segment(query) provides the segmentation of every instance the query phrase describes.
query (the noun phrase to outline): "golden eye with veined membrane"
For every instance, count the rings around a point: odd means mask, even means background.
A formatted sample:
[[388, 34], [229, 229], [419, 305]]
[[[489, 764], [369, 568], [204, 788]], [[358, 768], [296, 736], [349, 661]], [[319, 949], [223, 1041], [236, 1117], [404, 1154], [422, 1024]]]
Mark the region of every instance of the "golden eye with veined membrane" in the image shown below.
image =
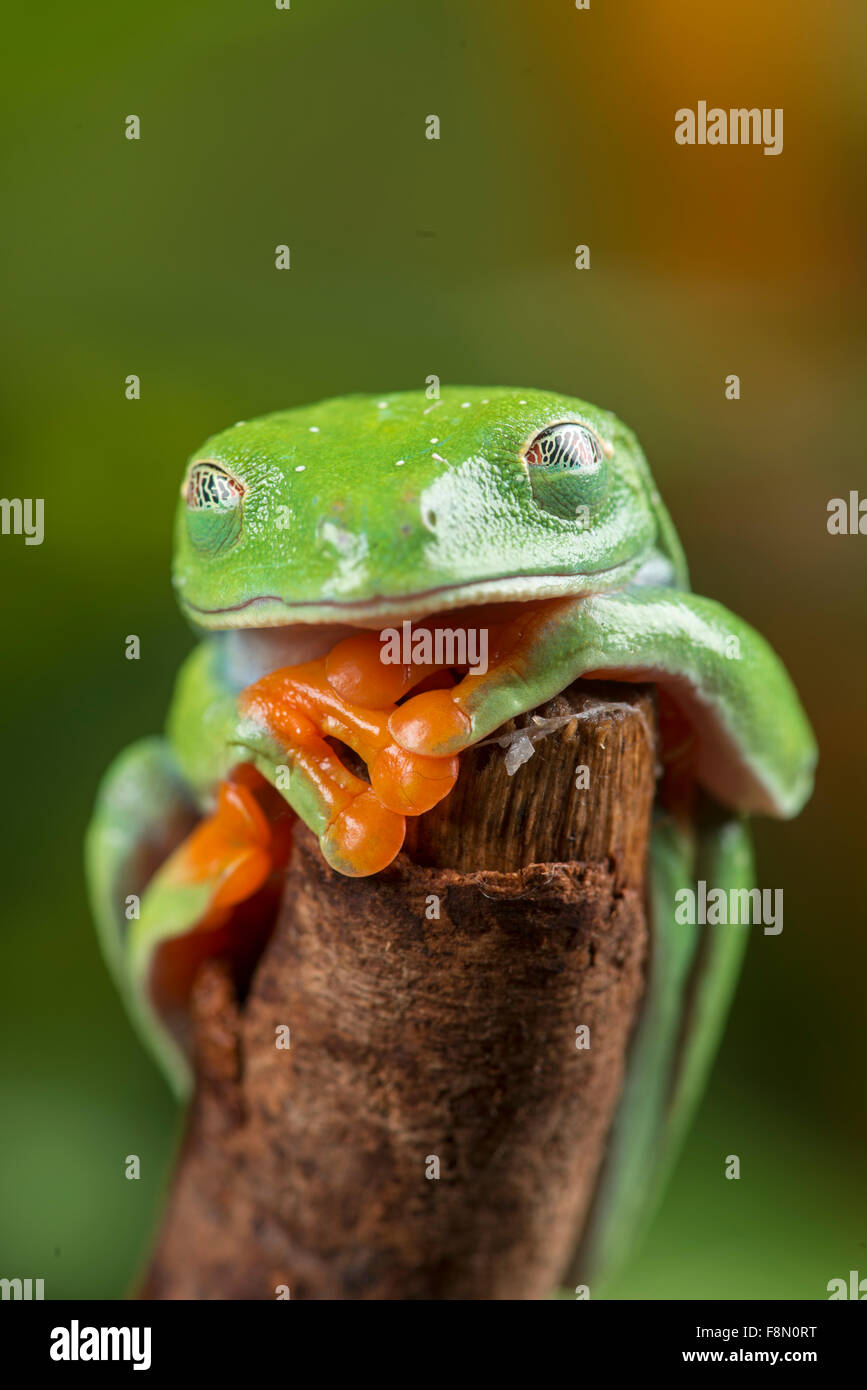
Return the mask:
[[182, 490], [186, 508], [187, 529], [191, 541], [196, 548], [211, 554], [217, 554], [235, 541], [241, 530], [242, 503], [245, 493], [243, 485], [224, 467], [210, 460], [198, 460], [190, 468]]
[[522, 451], [535, 500], [540, 507], [564, 519], [575, 519], [584, 509], [597, 507], [608, 490], [610, 450], [589, 427], [580, 422], [567, 420], [547, 426], [532, 436]]

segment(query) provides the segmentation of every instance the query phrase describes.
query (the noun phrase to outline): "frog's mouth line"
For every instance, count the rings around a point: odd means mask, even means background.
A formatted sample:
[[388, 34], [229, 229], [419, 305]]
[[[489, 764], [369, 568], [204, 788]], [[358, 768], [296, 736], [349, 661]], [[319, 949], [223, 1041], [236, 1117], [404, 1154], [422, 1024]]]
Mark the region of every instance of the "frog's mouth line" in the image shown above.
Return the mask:
[[236, 604], [215, 608], [203, 608], [180, 596], [181, 605], [198, 626], [213, 630], [270, 628], [300, 624], [345, 624], [365, 628], [374, 628], [405, 619], [427, 617], [457, 608], [501, 602], [542, 600], [560, 597], [581, 597], [604, 590], [609, 591], [627, 582], [639, 568], [641, 556], [612, 567], [564, 575], [512, 574], [481, 581], [435, 587], [402, 596], [379, 595], [362, 600], [304, 600], [290, 603], [279, 595], [259, 595]]
[[308, 620], [271, 625], [228, 627], [210, 631], [210, 640], [220, 644], [223, 675], [233, 688], [239, 690], [277, 669], [301, 665], [327, 656], [338, 643], [356, 634], [379, 632], [384, 641], [387, 634], [399, 643], [409, 640], [409, 632], [428, 631], [434, 644], [443, 643], [450, 653], [457, 647], [462, 655], [446, 664], [461, 676], [477, 669], [481, 674], [480, 660], [487, 662], [488, 635], [492, 628], [511, 620], [518, 611], [541, 606], [545, 600], [509, 599], [496, 602], [492, 600], [485, 603], [466, 603], [460, 607], [426, 609], [413, 620], [402, 607], [389, 617], [381, 617], [375, 622], [361, 622], [354, 613], [350, 622], [337, 620], [333, 611], [315, 621]]

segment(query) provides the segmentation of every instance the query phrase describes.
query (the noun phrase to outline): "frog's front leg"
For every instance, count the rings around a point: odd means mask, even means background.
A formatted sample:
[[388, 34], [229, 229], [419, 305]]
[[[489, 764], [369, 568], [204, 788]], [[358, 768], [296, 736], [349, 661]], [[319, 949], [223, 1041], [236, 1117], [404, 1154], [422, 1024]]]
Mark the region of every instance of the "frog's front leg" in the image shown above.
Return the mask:
[[[341, 873], [363, 877], [379, 871], [392, 862], [402, 846], [407, 815], [419, 815], [436, 804], [453, 788], [458, 772], [457, 756], [431, 757], [402, 749], [389, 734], [388, 722], [400, 699], [419, 682], [451, 685], [451, 679], [435, 667], [383, 665], [378, 634], [365, 631], [338, 644], [326, 658], [272, 672], [241, 692], [239, 707], [242, 717], [237, 739], [258, 768], [284, 793], [288, 802], [318, 837], [324, 858]], [[348, 769], [328, 739], [348, 746], [367, 767], [369, 783]]]
[[[335, 646], [326, 658], [274, 671], [241, 689], [227, 677], [220, 641], [205, 641], [190, 657], [180, 673], [169, 722], [169, 735], [183, 772], [205, 802], [213, 798], [213, 787], [239, 763], [251, 763], [318, 837], [325, 859], [341, 872], [355, 877], [377, 872], [392, 861], [403, 843], [406, 815], [419, 815], [447, 795], [457, 778], [457, 757], [433, 758], [401, 750], [388, 732], [388, 720], [400, 698], [420, 683], [454, 683], [435, 667], [384, 665], [380, 659], [381, 644], [376, 632], [361, 632]], [[351, 748], [367, 769], [369, 781], [343, 762], [341, 744]]]
[[712, 600], [672, 589], [635, 589], [613, 594], [531, 605], [510, 624], [492, 634], [495, 659], [485, 674], [468, 674], [453, 690], [426, 692], [408, 700], [390, 717], [389, 730], [396, 743], [407, 750], [434, 756], [458, 753], [515, 716], [550, 698], [580, 676], [654, 682], [666, 688], [697, 733], [695, 775], [722, 803], [740, 810], [786, 816], [797, 814], [809, 794], [816, 755], [814, 738], [791, 681], [775, 654], [755, 630]]

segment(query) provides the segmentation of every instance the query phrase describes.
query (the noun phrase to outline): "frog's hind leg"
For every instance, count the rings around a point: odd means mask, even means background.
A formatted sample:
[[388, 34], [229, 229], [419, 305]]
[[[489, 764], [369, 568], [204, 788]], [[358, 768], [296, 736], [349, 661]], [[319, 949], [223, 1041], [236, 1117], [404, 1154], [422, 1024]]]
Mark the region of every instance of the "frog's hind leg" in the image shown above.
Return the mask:
[[128, 983], [126, 964], [130, 933], [135, 918], [136, 904], [150, 878], [175, 847], [191, 832], [201, 815], [192, 792], [185, 781], [165, 739], [154, 737], [137, 741], [116, 758], [101, 781], [85, 842], [85, 861], [89, 894], [103, 953], [116, 983], [126, 996]]
[[676, 920], [677, 893], [703, 880], [726, 893], [751, 887], [754, 877], [750, 837], [744, 819], [730, 815], [706, 798], [702, 803], [695, 832], [688, 830], [658, 808], [654, 819], [650, 865], [651, 940], [645, 1001], [631, 1044], [627, 1075], [588, 1222], [571, 1273], [577, 1278], [612, 1276], [645, 1232], [656, 1209], [711, 1066], [747, 944], [748, 927], [736, 924], [692, 926]]
[[228, 956], [239, 984], [245, 984], [273, 923], [290, 846], [292, 812], [254, 768], [241, 764], [219, 785], [215, 810], [203, 820], [166, 743], [156, 738], [136, 745], [115, 762], [102, 785], [87, 840], [87, 861], [92, 900], [106, 956], [136, 1025], [180, 1094], [187, 1092], [191, 1078], [186, 1054], [189, 995], [198, 965], [208, 956]]

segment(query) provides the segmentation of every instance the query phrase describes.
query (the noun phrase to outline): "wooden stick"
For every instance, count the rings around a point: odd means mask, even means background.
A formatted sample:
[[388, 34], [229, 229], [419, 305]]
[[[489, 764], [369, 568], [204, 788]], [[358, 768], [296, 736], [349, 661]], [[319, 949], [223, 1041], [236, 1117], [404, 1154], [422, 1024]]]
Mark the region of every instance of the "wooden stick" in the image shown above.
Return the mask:
[[[620, 1089], [628, 1040], [640, 1005], [647, 945], [644, 882], [656, 758], [654, 698], [644, 687], [579, 682], [535, 714], [560, 723], [535, 742], [535, 753], [509, 777], [502, 748], [492, 743], [464, 754], [459, 782], [449, 799], [410, 826], [405, 853], [381, 876], [346, 880], [325, 866], [313, 836], [300, 827], [278, 922], [243, 1005], [237, 1005], [226, 966], [212, 961], [199, 974], [193, 1004], [198, 1053], [198, 1084], [170, 1201], [142, 1296], [156, 1298], [296, 1298], [373, 1299], [533, 1299], [547, 1296], [563, 1276], [583, 1225]], [[525, 715], [518, 721], [534, 739], [544, 728]], [[588, 1027], [590, 1048], [577, 1048], [580, 1026]]]

